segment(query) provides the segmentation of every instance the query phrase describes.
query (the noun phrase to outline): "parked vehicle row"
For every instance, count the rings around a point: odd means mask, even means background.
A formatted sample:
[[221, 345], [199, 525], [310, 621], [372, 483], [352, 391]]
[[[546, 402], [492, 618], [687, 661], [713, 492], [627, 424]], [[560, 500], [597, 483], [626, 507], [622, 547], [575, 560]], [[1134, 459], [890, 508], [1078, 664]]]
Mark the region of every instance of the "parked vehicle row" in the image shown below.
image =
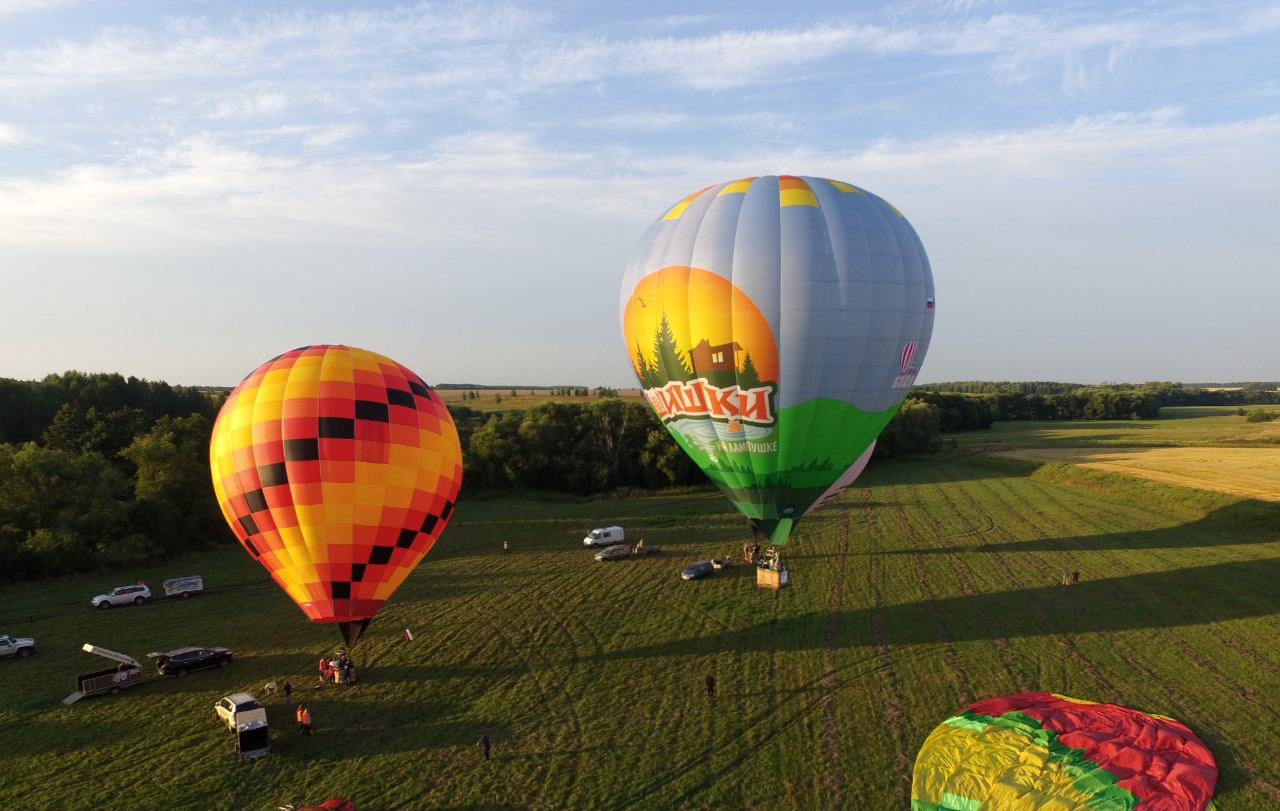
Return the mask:
[[[584, 538], [583, 543], [587, 548], [600, 547], [594, 554], [594, 560], [602, 562], [620, 560], [625, 558], [654, 554], [661, 552], [661, 547], [647, 543], [641, 538], [634, 547], [627, 544], [624, 528], [620, 526], [614, 525], [590, 530]], [[680, 573], [683, 580], [695, 580], [709, 577], [716, 571], [730, 566], [732, 562], [728, 558], [698, 561], [689, 565]]]
[[[153, 596], [148, 584], [141, 582], [117, 587], [106, 593], [95, 596], [90, 602], [93, 607], [104, 609], [129, 604], [142, 605]], [[163, 584], [163, 594], [167, 597], [187, 597], [204, 591], [203, 577], [197, 575], [166, 579]]]

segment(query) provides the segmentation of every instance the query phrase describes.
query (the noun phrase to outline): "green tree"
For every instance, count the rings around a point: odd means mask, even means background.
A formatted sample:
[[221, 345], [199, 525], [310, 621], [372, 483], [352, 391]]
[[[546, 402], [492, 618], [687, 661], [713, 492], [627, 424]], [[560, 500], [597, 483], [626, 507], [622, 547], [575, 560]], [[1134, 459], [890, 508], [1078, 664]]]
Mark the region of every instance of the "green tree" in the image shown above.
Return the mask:
[[506, 414], [491, 414], [487, 422], [473, 431], [468, 444], [464, 450], [464, 466], [468, 483], [474, 481], [477, 487], [498, 488], [510, 487], [521, 482], [526, 465], [522, 446], [517, 435], [523, 416], [514, 412]]
[[[156, 548], [171, 554], [186, 549], [231, 539], [216, 503], [208, 473], [208, 439], [211, 429], [209, 421], [200, 414], [180, 418], [162, 417], [146, 432], [138, 436], [120, 455], [135, 467], [134, 494], [130, 522], [136, 534]], [[130, 548], [135, 550], [143, 549], [135, 538]]]
[[916, 400], [906, 400], [886, 426], [877, 441], [874, 458], [882, 459], [907, 454], [920, 454], [933, 453], [941, 448], [941, 412], [937, 406]]
[[737, 375], [737, 383], [740, 388], [749, 389], [760, 387], [762, 382], [755, 364], [749, 352], [744, 357], [742, 370]]
[[577, 421], [584, 408], [576, 403], [564, 403], [548, 400], [527, 410], [517, 430], [524, 466], [517, 483], [528, 487], [561, 491], [574, 489], [570, 482], [574, 470], [581, 462], [580, 456], [581, 430]]
[[693, 378], [692, 369], [687, 365], [683, 354], [679, 349], [667, 315], [664, 310], [654, 341], [655, 367], [655, 386], [659, 386], [668, 381], [687, 382]]

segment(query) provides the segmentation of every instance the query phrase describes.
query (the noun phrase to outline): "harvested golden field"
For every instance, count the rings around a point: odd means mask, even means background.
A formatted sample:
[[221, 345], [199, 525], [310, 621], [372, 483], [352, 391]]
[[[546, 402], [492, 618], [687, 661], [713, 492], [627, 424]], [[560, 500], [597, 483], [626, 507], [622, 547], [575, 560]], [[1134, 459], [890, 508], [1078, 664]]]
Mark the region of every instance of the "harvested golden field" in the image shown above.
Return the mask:
[[1004, 456], [1031, 461], [1064, 463], [1181, 486], [1271, 501], [1280, 501], [1280, 448], [1264, 447], [1235, 448], [1201, 447], [1102, 449], [1095, 447], [1055, 447], [1051, 448], [1026, 448], [1001, 452]]

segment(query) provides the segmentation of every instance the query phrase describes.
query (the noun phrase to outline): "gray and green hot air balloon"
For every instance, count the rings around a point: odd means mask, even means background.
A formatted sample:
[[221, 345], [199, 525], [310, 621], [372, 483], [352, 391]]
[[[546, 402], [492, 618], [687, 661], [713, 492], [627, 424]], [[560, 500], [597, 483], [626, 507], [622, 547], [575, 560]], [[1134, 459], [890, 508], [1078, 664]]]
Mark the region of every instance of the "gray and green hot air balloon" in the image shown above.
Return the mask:
[[852, 483], [869, 459], [875, 442], [915, 380], [928, 347], [934, 321], [934, 291], [929, 262], [916, 232], [897, 209], [872, 193], [843, 182], [803, 176], [763, 176], [710, 186], [678, 202], [650, 227], [633, 254], [622, 285], [620, 306], [624, 337], [646, 399], [681, 446], [772, 544], [784, 544], [797, 520]]

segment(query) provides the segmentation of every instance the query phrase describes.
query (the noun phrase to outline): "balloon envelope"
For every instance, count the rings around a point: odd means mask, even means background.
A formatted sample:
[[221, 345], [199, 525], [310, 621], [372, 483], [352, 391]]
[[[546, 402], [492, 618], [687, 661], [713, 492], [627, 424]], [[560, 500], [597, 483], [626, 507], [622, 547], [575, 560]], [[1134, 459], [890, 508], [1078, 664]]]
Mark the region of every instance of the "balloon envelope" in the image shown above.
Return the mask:
[[451, 516], [463, 475], [457, 431], [445, 406], [417, 375], [389, 358], [365, 350], [342, 346], [318, 345], [293, 350], [257, 367], [228, 397], [214, 424], [210, 452], [213, 483], [223, 514], [239, 541], [313, 621], [337, 623], [348, 645], [353, 645], [374, 614], [434, 544]]
[[1010, 811], [1031, 808], [1051, 808], [1066, 811], [1203, 811], [1210, 808], [1218, 772], [1212, 753], [1192, 731], [1178, 721], [1111, 704], [1099, 704], [1042, 692], [1006, 696], [980, 701], [942, 723], [928, 737], [918, 755], [913, 774], [912, 811], [959, 809]]
[[847, 183], [810, 177], [769, 176], [743, 179], [706, 188], [677, 203], [652, 225], [631, 257], [622, 286], [620, 306], [624, 337], [646, 398], [674, 437], [739, 509], [775, 544], [784, 543], [795, 520], [851, 483], [866, 462], [874, 442], [914, 382], [928, 348], [934, 317], [934, 291], [930, 266], [918, 236], [899, 211], [880, 198]]

